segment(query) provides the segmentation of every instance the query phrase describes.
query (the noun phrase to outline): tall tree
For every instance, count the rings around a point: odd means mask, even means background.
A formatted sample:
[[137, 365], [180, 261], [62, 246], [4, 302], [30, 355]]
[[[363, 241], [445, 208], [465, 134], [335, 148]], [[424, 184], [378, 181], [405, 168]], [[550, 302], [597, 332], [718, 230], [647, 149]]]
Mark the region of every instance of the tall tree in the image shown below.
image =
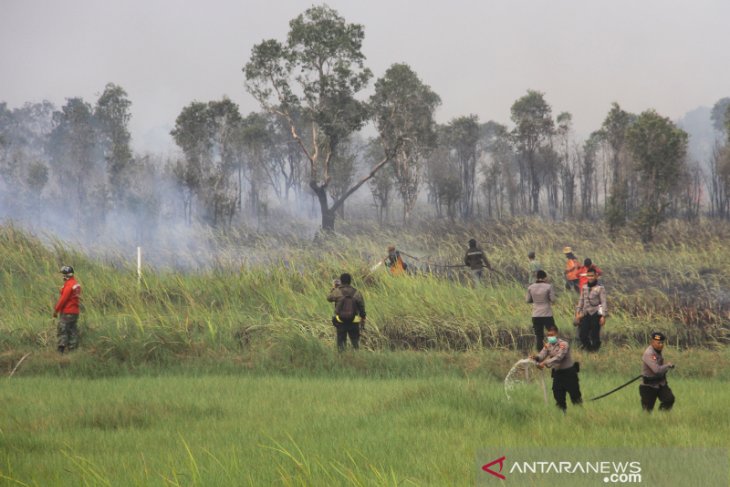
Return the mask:
[[712, 152], [709, 163], [709, 175], [707, 184], [710, 200], [710, 214], [715, 217], [724, 218], [730, 217], [730, 151], [727, 146], [723, 145], [717, 140]]
[[375, 84], [375, 92], [371, 98], [370, 104], [383, 149], [384, 159], [389, 158], [384, 154], [391, 154], [395, 164], [394, 174], [397, 182], [399, 194], [403, 202], [403, 221], [406, 225], [417, 200], [421, 176], [421, 167], [423, 158], [434, 146], [436, 142], [435, 123], [433, 119], [434, 111], [440, 103], [440, 97], [421, 81], [415, 72], [407, 64], [393, 64]]
[[19, 108], [10, 110], [5, 103], [0, 103], [0, 206], [8, 215], [27, 219], [26, 208], [34, 212], [30, 217], [34, 221], [38, 221], [41, 198], [41, 194], [50, 180], [46, 150], [48, 137], [53, 127], [53, 114], [55, 109], [50, 102], [45, 101], [38, 103], [27, 103]]
[[621, 178], [621, 161], [623, 154], [626, 138], [626, 131], [636, 117], [620, 108], [619, 103], [613, 102], [611, 108], [602, 125], [602, 134], [611, 151], [611, 162], [612, 186], [618, 185]]
[[[309, 186], [318, 198], [324, 230], [334, 231], [336, 209], [353, 193], [387, 163], [388, 159], [382, 160], [364, 177], [330, 203], [327, 189], [331, 181], [331, 166], [339, 144], [364, 125], [368, 114], [364, 103], [355, 98], [365, 88], [372, 75], [364, 65], [365, 57], [361, 50], [364, 33], [362, 25], [348, 23], [333, 9], [325, 5], [312, 7], [291, 21], [286, 44], [273, 40], [266, 40], [253, 47], [251, 57], [244, 69], [247, 90], [266, 110], [277, 114], [287, 121], [292, 135], [309, 161]], [[303, 126], [312, 132], [308, 143], [299, 135]], [[301, 123], [296, 122], [294, 113], [301, 114]]]
[[634, 222], [643, 242], [647, 243], [653, 240], [655, 229], [666, 219], [666, 211], [683, 173], [688, 139], [687, 133], [678, 127], [669, 119], [661, 116], [652, 110], [641, 113], [627, 131], [627, 142], [634, 159], [640, 183], [639, 197], [641, 206]]
[[472, 217], [474, 212], [475, 189], [476, 185], [476, 165], [478, 158], [478, 154], [480, 135], [480, 126], [476, 114], [453, 119], [445, 128], [443, 141], [450, 152], [450, 156], [455, 164], [460, 184], [460, 198], [459, 202], [461, 218], [468, 219]]
[[69, 98], [61, 110], [54, 113], [55, 127], [50, 135], [47, 147], [51, 157], [51, 167], [61, 189], [60, 193], [75, 216], [75, 223], [81, 230], [94, 228], [100, 222], [89, 216], [94, 208], [103, 215], [106, 205], [103, 189], [105, 182], [105, 173], [103, 168], [96, 162], [100, 160], [96, 132], [96, 124], [91, 106], [81, 98]]
[[434, 204], [438, 217], [443, 216], [444, 208], [446, 209], [446, 216], [453, 221], [457, 215], [459, 207], [459, 203], [462, 199], [462, 185], [460, 167], [448, 143], [449, 133], [448, 127], [443, 125], [437, 125], [437, 147], [426, 157], [426, 180], [429, 192], [429, 201]]
[[181, 111], [176, 120], [175, 127], [170, 133], [183, 152], [184, 158], [176, 162], [172, 172], [182, 188], [184, 208], [184, 213], [188, 224], [192, 223], [195, 196], [201, 193], [205, 176], [209, 169], [209, 156], [212, 145], [210, 133], [210, 127], [207, 121], [207, 104], [202, 102], [192, 102]]
[[510, 134], [506, 126], [490, 121], [482, 125], [482, 133], [481, 138], [484, 145], [484, 149], [489, 155], [489, 160], [484, 162], [481, 169], [484, 175], [483, 190], [487, 200], [487, 208], [488, 216], [500, 218], [504, 215], [505, 200], [511, 216], [515, 216], [517, 212], [518, 189], [515, 175], [516, 167], [515, 154]]
[[[372, 178], [368, 182], [371, 192], [379, 224], [382, 225], [388, 220], [390, 206], [392, 198], [394, 177], [394, 170], [393, 165], [387, 165]], [[366, 159], [371, 160], [382, 160], [384, 157], [384, 152], [382, 144], [380, 140], [371, 139], [366, 148]]]
[[591, 218], [593, 209], [593, 197], [597, 187], [596, 180], [597, 154], [599, 151], [603, 136], [601, 131], [596, 131], [591, 133], [588, 139], [584, 142], [581, 161], [579, 168], [580, 193], [581, 197], [581, 218]]
[[556, 117], [557, 127], [556, 133], [557, 145], [557, 150], [559, 162], [559, 170], [560, 184], [562, 191], [562, 207], [564, 216], [569, 217], [574, 217], [574, 212], [576, 184], [575, 181], [577, 170], [577, 163], [579, 152], [572, 146], [572, 115], [567, 112], [563, 112]]
[[725, 133], [730, 139], [730, 128], [728, 128], [730, 123], [730, 97], [726, 97], [717, 101], [713, 106], [711, 113], [711, 119], [713, 123], [713, 127], [720, 133]]
[[186, 216], [190, 224], [194, 197], [203, 203], [204, 217], [214, 225], [221, 223], [229, 223], [236, 211], [239, 192], [233, 177], [239, 155], [242, 120], [237, 105], [227, 98], [217, 101], [213, 101], [206, 103], [194, 102], [183, 108], [171, 133], [186, 158], [176, 164], [173, 173], [183, 189]]
[[268, 117], [264, 114], [254, 112], [250, 114], [243, 120], [241, 136], [247, 163], [245, 169], [245, 178], [248, 184], [248, 207], [251, 214], [257, 217], [261, 216], [265, 206], [263, 198], [264, 185], [268, 182], [276, 184], [267, 177], [270, 173], [268, 165], [272, 159], [273, 143], [272, 136], [274, 132], [269, 124]]
[[511, 108], [511, 118], [515, 125], [513, 134], [519, 152], [521, 167], [521, 179], [527, 179], [529, 188], [530, 202], [530, 211], [534, 214], [539, 213], [539, 201], [541, 186], [541, 173], [540, 160], [538, 156], [540, 148], [548, 141], [554, 130], [554, 122], [552, 118], [552, 109], [544, 98], [544, 94], [533, 90], [528, 90], [527, 94], [514, 102]]
[[111, 195], [116, 204], [122, 204], [126, 192], [130, 185], [130, 166], [133, 160], [130, 144], [131, 138], [128, 129], [128, 124], [131, 117], [130, 109], [131, 104], [124, 89], [116, 84], [109, 83], [97, 101], [94, 112], [95, 118], [98, 124], [98, 132], [101, 148], [106, 164], [106, 169]]

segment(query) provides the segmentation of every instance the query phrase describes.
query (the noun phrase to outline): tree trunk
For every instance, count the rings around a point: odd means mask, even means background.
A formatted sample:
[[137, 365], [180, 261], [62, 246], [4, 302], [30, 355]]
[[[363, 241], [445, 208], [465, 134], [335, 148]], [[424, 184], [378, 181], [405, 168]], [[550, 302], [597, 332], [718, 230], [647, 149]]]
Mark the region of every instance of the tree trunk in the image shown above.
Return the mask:
[[319, 185], [314, 181], [310, 181], [310, 187], [315, 194], [319, 203], [320, 207], [322, 225], [322, 229], [326, 232], [334, 232], [335, 227], [336, 211], [328, 207], [326, 185]]

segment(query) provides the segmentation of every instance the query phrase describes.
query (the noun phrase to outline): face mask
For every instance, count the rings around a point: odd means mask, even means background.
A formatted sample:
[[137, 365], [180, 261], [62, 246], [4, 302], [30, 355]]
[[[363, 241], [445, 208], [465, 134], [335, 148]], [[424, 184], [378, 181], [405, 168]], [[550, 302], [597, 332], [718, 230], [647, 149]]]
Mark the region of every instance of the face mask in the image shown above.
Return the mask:
[[554, 336], [550, 336], [546, 338], [549, 344], [553, 344], [557, 343], [558, 338]]

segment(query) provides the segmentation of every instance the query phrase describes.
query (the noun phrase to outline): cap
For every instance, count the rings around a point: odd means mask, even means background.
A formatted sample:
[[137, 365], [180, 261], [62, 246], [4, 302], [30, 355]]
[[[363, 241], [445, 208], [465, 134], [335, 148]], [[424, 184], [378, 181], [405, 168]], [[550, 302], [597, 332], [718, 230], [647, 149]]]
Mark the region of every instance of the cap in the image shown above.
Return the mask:
[[534, 251], [529, 251], [527, 255], [528, 255], [528, 258], [535, 258], [536, 255]]
[[661, 342], [665, 341], [666, 337], [663, 333], [659, 332], [653, 332], [651, 335], [652, 340], [657, 340]]
[[574, 252], [570, 246], [565, 246], [563, 249], [563, 253], [566, 254]]
[[74, 270], [73, 267], [69, 266], [64, 266], [60, 269], [60, 273], [66, 275], [72, 275], [74, 274]]

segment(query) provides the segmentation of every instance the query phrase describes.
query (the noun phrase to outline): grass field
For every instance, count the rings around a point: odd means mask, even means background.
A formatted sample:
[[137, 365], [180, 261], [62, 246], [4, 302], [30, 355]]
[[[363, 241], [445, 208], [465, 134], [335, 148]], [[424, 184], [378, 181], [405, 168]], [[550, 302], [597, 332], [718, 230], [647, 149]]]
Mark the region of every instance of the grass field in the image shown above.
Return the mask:
[[[0, 389], [4, 411], [0, 425], [0, 485], [475, 485], [475, 452], [491, 447], [730, 447], [727, 414], [730, 374], [730, 254], [727, 250], [730, 226], [707, 222], [691, 227], [673, 221], [655, 245], [646, 249], [627, 235], [591, 241], [578, 224], [549, 225], [527, 220], [478, 228], [435, 228], [407, 233], [366, 229], [314, 243], [283, 236], [249, 237], [243, 245], [231, 235], [219, 237], [220, 251], [210, 263], [194, 270], [147, 266], [140, 284], [130, 263], [112, 254], [90, 257], [57, 242], [50, 243], [10, 226], [0, 226], [0, 367], [8, 376], [25, 355], [26, 359]], [[604, 271], [612, 315], [604, 330], [605, 347], [596, 355], [574, 354], [582, 363], [581, 383], [585, 398], [603, 393], [640, 373], [640, 356], [650, 332], [656, 328], [669, 334], [666, 358], [678, 364], [671, 381], [678, 403], [670, 414], [642, 415], [636, 385], [561, 416], [536, 387], [509, 402], [501, 381], [513, 363], [533, 349], [529, 306], [524, 301], [527, 250], [535, 250], [558, 285], [564, 244], [573, 244], [581, 257], [590, 256]], [[350, 270], [367, 301], [369, 322], [361, 353], [336, 354], [326, 295], [333, 277]], [[473, 235], [479, 240], [500, 272], [489, 277], [484, 288], [471, 288], [463, 271], [438, 269], [397, 279], [372, 268], [391, 241], [421, 259], [412, 266], [423, 272], [426, 263], [459, 263], [466, 240]], [[81, 350], [61, 357], [55, 351], [55, 325], [50, 316], [61, 282], [57, 271], [61, 264], [73, 264], [84, 289]], [[575, 335], [570, 323], [576, 296], [561, 291], [555, 312], [564, 337]]]
[[[730, 429], [726, 416], [730, 395], [725, 381], [706, 379], [676, 379], [672, 384], [678, 401], [672, 413], [647, 416], [640, 411], [636, 385], [581, 408], [570, 408], [567, 417], [543, 403], [540, 391], [533, 390], [533, 400], [507, 400], [500, 381], [449, 377], [390, 379], [214, 375], [165, 375], [88, 380], [57, 377], [14, 378], [4, 382], [0, 396], [5, 409], [1, 426], [3, 484], [11, 485], [473, 485], [478, 472], [474, 467], [475, 451], [497, 447], [657, 447], [729, 447]], [[585, 397], [605, 391], [624, 381], [625, 377], [610, 375], [592, 377], [584, 372], [582, 379]]]

